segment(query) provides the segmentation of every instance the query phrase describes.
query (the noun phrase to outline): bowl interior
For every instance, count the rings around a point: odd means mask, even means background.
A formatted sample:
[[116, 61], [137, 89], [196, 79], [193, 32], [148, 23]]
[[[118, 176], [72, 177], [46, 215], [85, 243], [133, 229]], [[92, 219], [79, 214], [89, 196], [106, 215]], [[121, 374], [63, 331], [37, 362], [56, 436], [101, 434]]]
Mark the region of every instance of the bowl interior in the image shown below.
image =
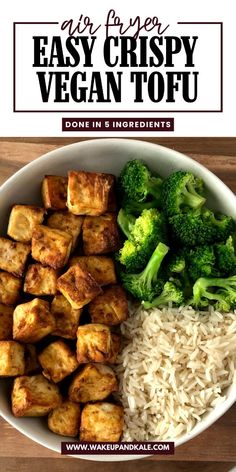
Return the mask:
[[[47, 154], [27, 165], [10, 178], [0, 189], [0, 234], [4, 236], [11, 206], [16, 203], [35, 204], [41, 204], [40, 191], [41, 182], [45, 174], [66, 175], [67, 171], [73, 169], [79, 169], [112, 173], [117, 175], [128, 160], [137, 158], [146, 161], [150, 168], [164, 177], [176, 170], [188, 170], [203, 178], [206, 187], [208, 202], [208, 206], [230, 215], [236, 220], [236, 197], [222, 181], [204, 167], [186, 156], [168, 148], [137, 140], [115, 139], [101, 139], [78, 143], [60, 148]], [[14, 427], [33, 440], [57, 452], [61, 451], [61, 441], [66, 439], [52, 433], [48, 430], [44, 418], [14, 418], [10, 409], [10, 395], [11, 381], [0, 379], [0, 414]], [[226, 400], [211, 412], [206, 414], [200, 423], [188, 434], [183, 435], [175, 441], [176, 447], [194, 437], [208, 427], [226, 411], [236, 400], [236, 388], [235, 383], [226, 391]], [[135, 455], [110, 456], [102, 455], [75, 456], [91, 460], [118, 461], [142, 458], [147, 456]]]

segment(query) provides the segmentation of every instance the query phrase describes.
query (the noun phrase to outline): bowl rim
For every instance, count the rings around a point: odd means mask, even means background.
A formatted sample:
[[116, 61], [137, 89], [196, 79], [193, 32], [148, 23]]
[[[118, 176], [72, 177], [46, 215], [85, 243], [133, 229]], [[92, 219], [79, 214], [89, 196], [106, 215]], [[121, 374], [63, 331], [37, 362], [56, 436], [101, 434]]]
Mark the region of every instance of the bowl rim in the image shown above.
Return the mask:
[[[142, 146], [155, 150], [158, 154], [158, 149], [167, 154], [171, 154], [174, 160], [180, 158], [185, 162], [194, 163], [194, 168], [199, 169], [221, 186], [228, 195], [227, 197], [236, 201], [236, 197], [232, 190], [217, 176], [211, 171], [203, 165], [196, 161], [191, 157], [183, 153], [167, 147], [160, 144], [134, 138], [93, 138], [81, 141], [63, 145], [47, 152], [28, 163], [22, 167], [6, 180], [0, 187], [0, 195], [6, 191], [18, 178], [29, 172], [32, 168], [39, 167], [50, 158], [54, 156], [63, 160], [63, 156], [66, 151], [75, 148], [92, 147], [107, 145], [114, 143], [121, 143], [129, 146], [133, 145]], [[235, 389], [235, 395], [230, 398], [226, 398], [217, 408], [213, 418], [207, 418], [202, 426], [202, 422], [198, 423], [190, 433], [186, 434], [182, 438], [174, 440], [176, 448], [194, 438], [213, 424], [231, 407], [236, 400], [236, 387]], [[94, 461], [103, 461], [107, 462], [126, 461], [141, 459], [153, 456], [151, 455], [136, 455], [82, 455], [69, 455], [70, 457]], [[23, 427], [17, 425], [17, 419], [13, 419], [3, 412], [0, 406], [0, 415], [13, 427], [25, 436], [48, 449], [60, 454], [60, 450], [56, 446], [48, 445], [42, 438], [36, 438], [29, 433], [25, 431]], [[61, 443], [64, 438], [61, 435]]]

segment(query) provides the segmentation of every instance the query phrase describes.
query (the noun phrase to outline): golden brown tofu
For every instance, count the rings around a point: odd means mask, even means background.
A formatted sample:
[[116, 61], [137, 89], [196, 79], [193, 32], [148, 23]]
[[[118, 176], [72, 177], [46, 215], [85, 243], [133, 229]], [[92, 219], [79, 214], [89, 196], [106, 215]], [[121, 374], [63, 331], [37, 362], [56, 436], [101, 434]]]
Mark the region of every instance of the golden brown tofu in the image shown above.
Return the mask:
[[55, 383], [59, 382], [72, 373], [78, 367], [78, 363], [76, 358], [76, 354], [69, 348], [65, 342], [61, 340], [58, 340], [48, 345], [43, 351], [42, 351], [38, 357], [40, 363], [43, 369], [43, 375], [47, 378]]
[[48, 381], [42, 374], [32, 376], [22, 376], [15, 379], [12, 392], [12, 411], [15, 416], [20, 417], [27, 416], [31, 417], [36, 416], [45, 416], [52, 410], [62, 403], [62, 399], [58, 387], [54, 384]]
[[57, 282], [57, 286], [58, 290], [62, 293], [69, 302], [73, 308], [77, 309], [81, 308], [88, 303], [100, 293], [101, 293], [101, 289], [94, 278], [90, 274], [88, 271], [82, 269], [79, 264], [73, 266], [64, 274], [59, 278]]
[[9, 341], [5, 340], [0, 342], [0, 377], [18, 376], [24, 374], [25, 367], [24, 354], [24, 346], [14, 341]]
[[115, 187], [116, 183], [116, 179], [115, 176], [111, 175], [110, 174], [111, 188], [109, 193], [108, 202], [108, 206], [107, 211], [110, 212], [116, 212], [117, 210], [117, 203]]
[[53, 268], [49, 267], [42, 266], [41, 264], [33, 264], [28, 267], [25, 278], [24, 285], [24, 292], [29, 293], [33, 295], [39, 296], [50, 295], [55, 295], [57, 291], [57, 272]]
[[119, 324], [127, 319], [128, 315], [128, 304], [125, 292], [121, 286], [117, 285], [113, 285], [105, 288], [104, 289], [103, 293], [90, 302], [88, 309], [90, 315], [93, 323], [101, 323], [106, 324], [111, 326]]
[[63, 231], [56, 229], [52, 229], [42, 225], [39, 225], [34, 229], [32, 239], [32, 257], [43, 265], [51, 267], [56, 270], [62, 268], [67, 262], [70, 254], [72, 243], [72, 237], [67, 233]]
[[77, 331], [77, 359], [79, 363], [98, 362], [104, 363], [108, 361], [112, 354], [112, 338], [110, 330], [108, 326], [100, 324], [89, 324], [80, 326]]
[[35, 345], [29, 344], [25, 344], [25, 370], [24, 374], [27, 375], [36, 373], [40, 368], [40, 364], [38, 362], [37, 353]]
[[52, 332], [55, 328], [55, 320], [53, 316], [49, 310], [49, 302], [36, 298], [31, 301], [23, 304], [18, 305], [15, 309], [13, 315], [13, 338], [22, 342], [29, 343], [34, 343], [40, 340], [47, 335]]
[[10, 306], [2, 305], [4, 304], [0, 303], [0, 340], [7, 340], [12, 339], [13, 319], [13, 314], [14, 308]]
[[76, 373], [69, 388], [69, 397], [71, 401], [82, 403], [87, 403], [87, 402], [103, 400], [109, 396], [113, 392], [118, 391], [118, 382], [115, 375], [114, 371], [109, 367], [105, 365], [99, 364], [92, 364], [92, 363], [84, 366], [80, 372]]
[[113, 185], [113, 181], [109, 174], [78, 171], [70, 171], [68, 174], [68, 182], [67, 205], [70, 212], [76, 215], [88, 215], [95, 216], [103, 214], [107, 211], [110, 191]]
[[18, 278], [7, 272], [4, 272], [0, 271], [0, 303], [2, 303], [6, 305], [12, 305], [16, 304], [17, 300], [19, 299], [21, 284], [21, 280]]
[[83, 221], [83, 217], [79, 216], [77, 216], [69, 212], [63, 211], [59, 211], [54, 213], [48, 218], [47, 223], [47, 224], [50, 228], [63, 230], [72, 236], [72, 246], [71, 250], [73, 251], [76, 247], [81, 230]]
[[30, 245], [24, 243], [18, 242], [14, 242], [8, 239], [4, 238], [0, 238], [0, 270], [6, 271], [11, 273], [16, 276], [19, 277], [23, 276], [24, 271], [27, 258], [30, 252]]
[[83, 309], [73, 309], [71, 305], [63, 295], [56, 295], [53, 300], [51, 306], [51, 312], [55, 318], [56, 326], [55, 330], [51, 333], [54, 335], [69, 339], [76, 339], [77, 330], [79, 323], [80, 317]]
[[114, 261], [110, 258], [106, 256], [73, 256], [69, 262], [70, 266], [77, 264], [79, 264], [81, 268], [87, 270], [100, 286], [116, 283], [117, 279], [116, 280], [115, 266]]
[[46, 209], [30, 205], [14, 205], [11, 211], [8, 227], [7, 234], [12, 238], [17, 241], [24, 242], [30, 242], [32, 238], [32, 233], [35, 226], [40, 225], [43, 221]]
[[67, 209], [66, 203], [67, 197], [67, 187], [68, 181], [67, 177], [58, 176], [52, 175], [46, 175], [43, 180], [42, 187], [42, 198], [45, 209], [60, 210]]
[[64, 436], [74, 437], [78, 436], [80, 423], [81, 410], [79, 405], [68, 400], [66, 400], [59, 406], [52, 411], [50, 413], [48, 417], [48, 426], [51, 431], [57, 434]]
[[112, 339], [111, 350], [111, 354], [107, 361], [108, 364], [116, 364], [117, 360], [117, 357], [119, 353], [121, 344], [121, 340], [120, 335], [111, 333], [113, 334], [111, 335]]
[[124, 418], [123, 407], [119, 405], [115, 405], [107, 402], [96, 402], [98, 403], [88, 404], [83, 408], [81, 415], [80, 438], [81, 441], [96, 442], [116, 442], [120, 440], [123, 430], [124, 422]]
[[85, 255], [99, 254], [103, 254], [117, 251], [120, 247], [120, 241], [116, 214], [108, 213], [102, 216], [94, 217], [86, 216], [84, 220], [82, 229], [83, 239], [83, 247]]

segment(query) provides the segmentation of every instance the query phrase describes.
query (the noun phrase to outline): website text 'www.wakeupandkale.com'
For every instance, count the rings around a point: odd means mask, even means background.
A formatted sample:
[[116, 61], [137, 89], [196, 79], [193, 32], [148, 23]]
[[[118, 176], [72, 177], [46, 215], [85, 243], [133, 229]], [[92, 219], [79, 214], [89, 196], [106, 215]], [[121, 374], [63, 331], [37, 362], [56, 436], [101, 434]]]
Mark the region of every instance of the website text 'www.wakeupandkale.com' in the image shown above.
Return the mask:
[[120, 454], [118, 455], [126, 454], [169, 455], [174, 455], [174, 442], [118, 442], [114, 443], [108, 442], [61, 442], [61, 454], [66, 455], [75, 455], [104, 454]]

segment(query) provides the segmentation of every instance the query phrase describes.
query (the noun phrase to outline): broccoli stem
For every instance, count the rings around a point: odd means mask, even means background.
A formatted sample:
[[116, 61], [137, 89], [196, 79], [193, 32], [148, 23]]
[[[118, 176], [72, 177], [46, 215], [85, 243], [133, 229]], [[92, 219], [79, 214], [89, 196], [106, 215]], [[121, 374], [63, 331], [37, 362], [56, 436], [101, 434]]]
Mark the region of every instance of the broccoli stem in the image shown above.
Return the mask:
[[152, 177], [149, 181], [147, 185], [148, 194], [152, 195], [153, 196], [157, 199], [160, 199], [161, 193], [161, 186], [162, 180], [156, 177]]
[[197, 193], [192, 185], [189, 183], [183, 191], [182, 194], [183, 195], [182, 200], [182, 204], [186, 205], [192, 208], [198, 208], [202, 206], [205, 203], [206, 199]]
[[164, 244], [160, 242], [157, 246], [150, 259], [146, 267], [143, 271], [141, 277], [142, 279], [146, 280], [148, 286], [151, 287], [157, 280], [158, 271], [159, 271], [162, 262], [165, 256], [168, 252], [169, 251], [169, 247]]
[[131, 235], [131, 234], [136, 218], [132, 215], [128, 213], [127, 213], [122, 209], [120, 209], [117, 219], [118, 224], [122, 231], [129, 240]]

